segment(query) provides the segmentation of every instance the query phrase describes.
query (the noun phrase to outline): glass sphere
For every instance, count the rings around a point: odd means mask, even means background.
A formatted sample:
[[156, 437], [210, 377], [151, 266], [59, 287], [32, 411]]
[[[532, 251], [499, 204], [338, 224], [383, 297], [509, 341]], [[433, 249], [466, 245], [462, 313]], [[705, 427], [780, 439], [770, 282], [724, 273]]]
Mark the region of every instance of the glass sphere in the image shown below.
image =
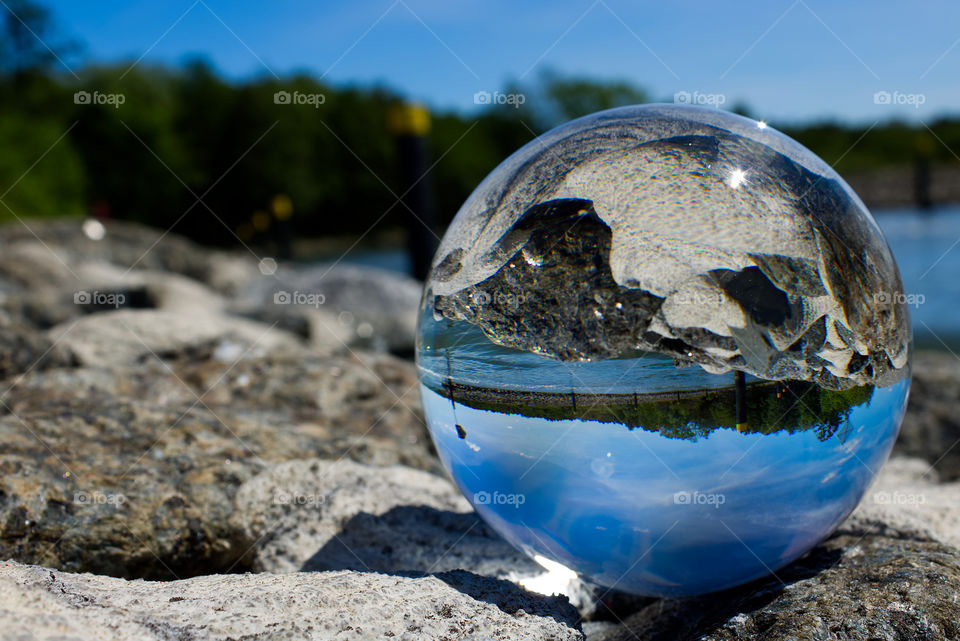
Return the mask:
[[530, 142], [495, 169], [467, 199], [443, 239], [424, 290], [417, 355], [425, 416], [444, 466], [484, 520], [522, 551], [560, 563], [607, 588], [645, 595], [692, 595], [723, 589], [766, 575], [800, 556], [833, 531], [854, 509], [892, 449], [905, 408], [910, 376], [911, 330], [897, 267], [886, 241], [863, 203], [834, 171], [805, 147], [760, 122], [720, 111], [690, 106], [648, 105], [608, 110], [570, 122]]

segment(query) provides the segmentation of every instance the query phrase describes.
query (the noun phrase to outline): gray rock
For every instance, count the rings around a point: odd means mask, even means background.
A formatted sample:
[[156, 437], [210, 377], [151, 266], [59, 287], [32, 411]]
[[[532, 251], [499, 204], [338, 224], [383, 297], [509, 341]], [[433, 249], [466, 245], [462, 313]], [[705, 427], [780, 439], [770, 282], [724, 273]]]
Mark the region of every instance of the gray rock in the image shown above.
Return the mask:
[[[0, 226], [0, 242], [4, 247], [4, 253], [0, 258], [0, 288], [8, 293], [19, 291], [49, 299], [48, 305], [55, 299], [72, 303], [72, 292], [116, 288], [121, 280], [126, 283], [148, 280], [160, 289], [166, 289], [155, 276], [164, 273], [181, 295], [190, 293], [183, 288], [202, 284], [223, 295], [233, 295], [247, 287], [250, 282], [261, 277], [257, 258], [247, 253], [234, 253], [203, 248], [176, 234], [121, 221], [110, 221], [105, 224], [106, 234], [101, 240], [92, 240], [84, 234], [80, 220], [56, 220], [52, 221], [30, 221], [29, 226], [19, 223]], [[205, 305], [209, 302], [191, 295], [190, 300]], [[209, 298], [217, 298], [211, 291]]]
[[199, 314], [208, 314], [222, 311], [226, 303], [224, 297], [209, 287], [193, 279], [173, 273], [148, 270], [130, 270], [106, 262], [81, 262], [75, 269], [81, 283], [81, 289], [87, 293], [102, 296], [115, 292], [135, 292], [134, 300], [119, 300], [117, 307], [138, 307]]
[[307, 456], [438, 469], [422, 421], [412, 365], [385, 356], [327, 357], [309, 353], [225, 362], [200, 352], [163, 363], [152, 358], [134, 366], [33, 371], [15, 381], [0, 407], [0, 556], [63, 569], [129, 577], [169, 578], [246, 568], [250, 542], [230, 522], [237, 488], [272, 463]]
[[504, 242], [512, 245], [518, 237], [526, 238], [521, 250], [510, 247], [516, 254], [510, 262], [493, 275], [473, 286], [447, 296], [436, 296], [434, 309], [448, 319], [466, 321], [478, 326], [492, 342], [524, 351], [545, 354], [564, 361], [590, 360], [607, 358], [636, 348], [638, 336], [646, 330], [650, 319], [664, 300], [645, 291], [618, 286], [607, 264], [597, 265], [597, 256], [608, 256], [611, 248], [611, 230], [584, 201], [572, 200], [561, 204], [555, 201], [532, 209], [512, 228]]
[[[422, 287], [420, 282], [406, 276], [377, 268], [343, 264], [299, 268], [283, 267], [274, 274], [252, 281], [245, 292], [240, 293], [236, 311], [269, 322], [279, 321], [281, 326], [303, 328], [313, 337], [334, 329], [348, 334], [345, 340], [350, 346], [408, 354], [413, 352], [418, 310]], [[332, 329], [327, 319], [321, 327], [313, 327], [318, 311], [333, 316], [337, 322]]]
[[852, 535], [879, 534], [894, 537], [905, 537], [923, 540], [934, 540], [960, 549], [960, 482], [937, 483], [936, 474], [929, 463], [921, 459], [894, 457], [885, 465], [876, 481], [855, 511], [841, 527], [841, 531]]
[[621, 627], [605, 630], [591, 638], [599, 640], [630, 639], [675, 641], [768, 640], [847, 639], [853, 640], [954, 639], [960, 634], [960, 564], [956, 549], [930, 542], [871, 535], [862, 538], [845, 535], [830, 539], [801, 560], [776, 573], [779, 578], [756, 583], [742, 588], [695, 599], [657, 601], [627, 619]]
[[42, 332], [19, 321], [7, 321], [0, 316], [0, 380], [35, 369], [40, 370], [71, 365], [73, 361], [67, 351], [55, 343]]
[[30, 221], [28, 226], [17, 222], [0, 226], [0, 243], [6, 248], [23, 243], [28, 249], [19, 255], [25, 259], [19, 268], [8, 260], [6, 250], [0, 262], [0, 274], [14, 274], [18, 280], [49, 287], [52, 281], [69, 287], [74, 284], [72, 268], [81, 261], [99, 261], [127, 268], [154, 270], [176, 273], [205, 283], [211, 271], [212, 253], [176, 234], [143, 226], [135, 223], [112, 221], [105, 223], [106, 233], [102, 240], [92, 240], [83, 233], [81, 220], [65, 219], [49, 221]]
[[584, 618], [609, 618], [619, 612], [631, 612], [652, 599], [617, 593], [582, 582], [567, 572], [550, 572], [502, 539], [476, 514], [457, 489], [446, 478], [403, 467], [376, 467], [345, 461], [300, 460], [274, 465], [242, 486], [237, 495], [235, 520], [247, 540], [256, 541], [251, 552], [253, 570], [266, 572], [315, 571], [350, 569], [359, 571], [436, 573], [461, 569], [484, 576], [508, 580], [536, 593], [566, 595]]
[[55, 327], [48, 332], [51, 339], [72, 353], [81, 364], [98, 367], [133, 364], [156, 355], [167, 356], [215, 343], [224, 345], [224, 350], [229, 353], [227, 360], [235, 360], [241, 357], [260, 356], [275, 351], [297, 352], [303, 346], [295, 337], [277, 329], [248, 320], [213, 314], [151, 310], [116, 310], [83, 317]]
[[[103, 240], [92, 240], [82, 233], [82, 221], [52, 221], [0, 226], [0, 242], [5, 248], [0, 260], [0, 307], [16, 313], [14, 317], [44, 330], [91, 313], [126, 308], [145, 308], [207, 316], [226, 311], [306, 337], [313, 347], [328, 351], [349, 347], [412, 354], [421, 284], [410, 278], [386, 270], [342, 264], [302, 267], [283, 266], [273, 274], [263, 269], [253, 255], [207, 250], [179, 236], [129, 223], [108, 222]], [[120, 296], [121, 303], [76, 304], [75, 296], [99, 298]], [[284, 291], [291, 300], [275, 298]], [[310, 297], [310, 302], [296, 304], [303, 297]]]
[[347, 350], [358, 347], [354, 330], [349, 323], [341, 321], [340, 317], [329, 308], [317, 307], [307, 305], [277, 304], [271, 301], [251, 307], [246, 305], [230, 305], [227, 310], [236, 317], [250, 319], [280, 329], [298, 336], [311, 346], [328, 351], [337, 350]]
[[411, 572], [433, 573], [462, 568], [481, 575], [518, 581], [543, 575], [545, 570], [507, 543], [482, 522], [452, 483], [436, 475], [403, 467], [374, 467], [346, 461], [301, 460], [276, 465], [244, 484], [237, 493], [235, 520], [247, 539], [255, 541], [253, 569], [272, 572], [345, 569], [385, 572]]
[[909, 403], [895, 450], [900, 455], [924, 458], [944, 481], [960, 479], [960, 378], [960, 361], [952, 354], [937, 352], [917, 352], [914, 357], [913, 377]]
[[208, 252], [208, 267], [205, 275], [204, 282], [216, 291], [229, 296], [240, 294], [252, 281], [261, 277], [260, 264], [256, 259], [248, 253], [239, 253], [213, 250]]
[[29, 291], [16, 285], [8, 284], [4, 290], [0, 290], [0, 313], [8, 323], [21, 323], [39, 330], [46, 330], [56, 325], [66, 322], [83, 314], [85, 310], [74, 303], [72, 293], [46, 288]]
[[[71, 256], [56, 244], [52, 246], [34, 238], [30, 237], [3, 244], [4, 250], [0, 259], [0, 274], [16, 285], [30, 291], [52, 287], [66, 289], [75, 285], [79, 280], [70, 266]], [[9, 226], [0, 229], [7, 230]]]
[[576, 612], [564, 599], [541, 597], [527, 593], [508, 583], [460, 572], [423, 577], [406, 577], [348, 571], [315, 573], [236, 575], [215, 575], [168, 582], [129, 581], [87, 574], [71, 574], [9, 562], [0, 567], [0, 625], [5, 639], [40, 641], [92, 639], [103, 641], [194, 639], [214, 640], [243, 639], [278, 640], [374, 639], [439, 640], [468, 639], [512, 639], [575, 640], [583, 638], [576, 625]]
[[611, 633], [617, 629], [617, 624], [611, 621], [584, 621], [581, 625], [585, 638], [590, 639], [598, 638], [604, 634]]

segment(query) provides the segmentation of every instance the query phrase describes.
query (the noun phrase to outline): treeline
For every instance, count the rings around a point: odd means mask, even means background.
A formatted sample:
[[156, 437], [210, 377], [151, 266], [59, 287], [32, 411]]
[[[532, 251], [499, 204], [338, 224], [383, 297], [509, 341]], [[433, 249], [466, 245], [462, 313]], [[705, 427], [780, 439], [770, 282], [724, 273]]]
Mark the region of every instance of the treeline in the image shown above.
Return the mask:
[[[333, 88], [304, 75], [278, 81], [271, 78], [236, 84], [226, 83], [201, 62], [179, 69], [116, 66], [84, 69], [79, 83], [33, 71], [6, 77], [0, 85], [0, 193], [13, 186], [3, 198], [0, 218], [77, 215], [91, 210], [167, 228], [188, 211], [178, 227], [193, 236], [211, 242], [233, 238], [210, 211], [235, 230], [249, 222], [279, 194], [287, 194], [293, 204], [293, 222], [298, 233], [312, 235], [353, 233], [365, 230], [385, 212], [384, 226], [397, 223], [404, 210], [394, 204], [399, 193], [396, 146], [387, 126], [388, 110], [401, 96], [385, 88]], [[534, 136], [517, 120], [489, 112], [476, 121], [452, 114], [434, 114], [428, 142], [435, 158], [441, 158], [430, 172], [440, 213], [454, 212], [471, 189], [504, 157]], [[293, 104], [294, 96], [322, 96], [322, 104]], [[274, 102], [286, 95], [292, 96], [290, 103]]]
[[[179, 220], [176, 230], [208, 243], [235, 243], [233, 232], [247, 238], [270, 223], [270, 204], [281, 193], [293, 204], [292, 229], [298, 235], [315, 236], [362, 233], [378, 220], [383, 227], [399, 225], [405, 210], [394, 203], [401, 190], [396, 145], [387, 125], [389, 108], [403, 98], [396, 90], [380, 87], [332, 87], [308, 75], [227, 82], [199, 60], [175, 69], [136, 64], [85, 67], [72, 76], [8, 11], [0, 61], [0, 218], [81, 215], [92, 212], [169, 228]], [[513, 151], [555, 124], [599, 109], [651, 100], [651, 96], [627, 83], [608, 83], [547, 73], [524, 85], [504, 88], [504, 95], [524, 95], [522, 105], [516, 100], [479, 107], [478, 113], [434, 113], [428, 139], [433, 165], [430, 173], [440, 224], [447, 222], [481, 178]], [[950, 149], [960, 149], [960, 119], [944, 119], [925, 126], [890, 122], [870, 129], [823, 123], [785, 130], [843, 172], [892, 165], [909, 165], [919, 156], [936, 163], [957, 163]], [[46, 16], [42, 9], [21, 0], [15, 9], [34, 32], [44, 33]]]
[[[769, 382], [747, 385], [743, 400], [747, 424], [737, 426], [737, 397], [732, 388], [720, 388], [672, 398], [647, 398], [658, 394], [634, 396], [624, 395], [623, 402], [592, 399], [590, 394], [582, 394], [573, 399], [564, 393], [569, 403], [513, 403], [509, 393], [502, 393], [503, 399], [489, 398], [485, 399], [451, 396], [449, 390], [433, 390], [472, 408], [559, 421], [573, 419], [616, 424], [658, 433], [667, 438], [693, 440], [704, 438], [717, 429], [732, 429], [749, 434], [772, 434], [784, 431], [790, 434], [813, 430], [820, 442], [829, 439], [846, 423], [853, 408], [869, 403], [874, 391], [872, 384], [841, 390], [830, 390], [808, 381]], [[492, 390], [484, 390], [493, 396], [498, 393]]]

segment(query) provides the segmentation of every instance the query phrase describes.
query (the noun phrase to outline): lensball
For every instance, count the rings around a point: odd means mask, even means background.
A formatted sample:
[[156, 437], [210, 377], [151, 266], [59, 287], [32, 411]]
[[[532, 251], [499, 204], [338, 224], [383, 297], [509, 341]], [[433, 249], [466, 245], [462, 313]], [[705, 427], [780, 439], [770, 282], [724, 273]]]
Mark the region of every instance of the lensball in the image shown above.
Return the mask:
[[904, 413], [910, 380], [911, 330], [898, 269], [884, 237], [862, 201], [827, 164], [796, 142], [760, 122], [716, 110], [689, 106], [647, 105], [608, 110], [570, 122], [531, 141], [496, 168], [465, 201], [442, 241], [425, 288], [418, 334], [417, 358], [425, 416], [444, 466], [479, 514], [504, 538], [531, 556], [550, 559], [607, 588], [645, 595], [694, 595], [731, 587], [768, 574], [797, 558], [831, 533], [854, 509], [890, 453]]

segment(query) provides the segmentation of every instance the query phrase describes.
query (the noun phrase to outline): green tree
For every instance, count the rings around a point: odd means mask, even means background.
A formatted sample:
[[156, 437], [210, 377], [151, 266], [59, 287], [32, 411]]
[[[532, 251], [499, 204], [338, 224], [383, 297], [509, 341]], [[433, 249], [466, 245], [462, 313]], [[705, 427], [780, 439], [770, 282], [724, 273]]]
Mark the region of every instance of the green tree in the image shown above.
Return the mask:
[[177, 74], [163, 68], [138, 66], [128, 71], [126, 64], [113, 67], [91, 67], [84, 70], [80, 89], [92, 94], [122, 97], [122, 104], [89, 102], [74, 105], [73, 118], [79, 123], [71, 132], [71, 137], [82, 158], [87, 174], [89, 199], [107, 202], [114, 217], [139, 221], [168, 229], [193, 200], [181, 181], [192, 175], [192, 161], [175, 126]]
[[28, 116], [16, 112], [0, 113], [0, 139], [3, 143], [0, 153], [0, 221], [23, 220], [36, 217], [57, 217], [80, 215], [83, 209], [84, 174], [80, 158], [68, 137], [64, 139], [65, 129], [59, 121]]

